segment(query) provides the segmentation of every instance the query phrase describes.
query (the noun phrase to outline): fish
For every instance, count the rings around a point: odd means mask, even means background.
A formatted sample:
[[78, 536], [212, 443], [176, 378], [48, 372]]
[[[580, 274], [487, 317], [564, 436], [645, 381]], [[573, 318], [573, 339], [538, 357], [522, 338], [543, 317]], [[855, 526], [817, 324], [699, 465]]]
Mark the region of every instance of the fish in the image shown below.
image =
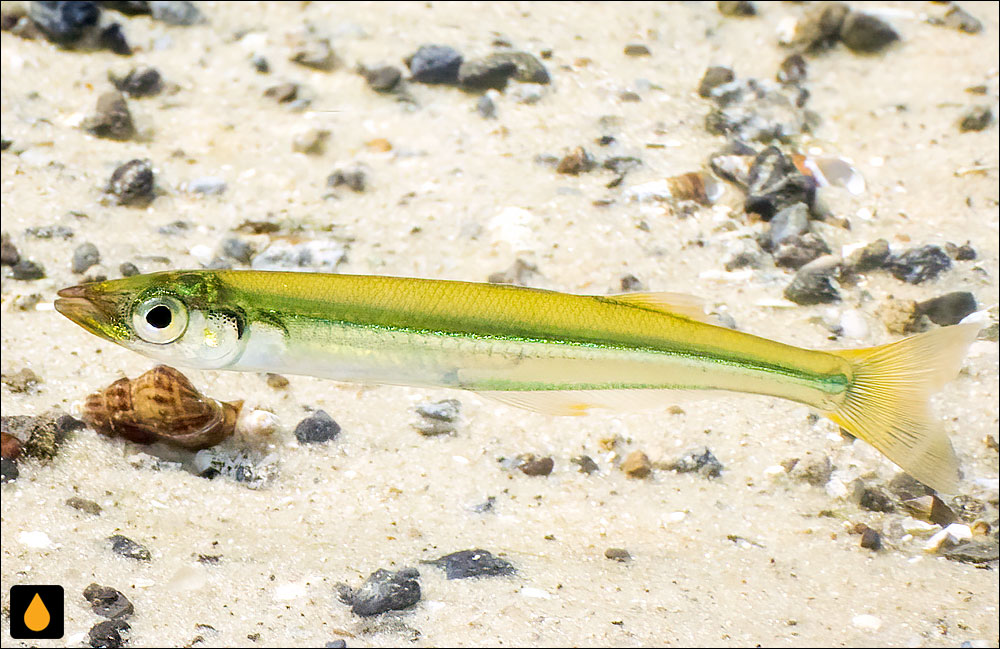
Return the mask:
[[932, 417], [928, 397], [957, 375], [967, 349], [979, 331], [970, 323], [944, 327], [880, 346], [859, 349], [811, 350], [713, 324], [696, 298], [675, 293], [633, 293], [605, 296], [581, 295], [510, 285], [384, 276], [236, 270], [176, 270], [83, 284], [59, 290], [54, 309], [91, 333], [163, 363], [193, 368], [305, 375], [342, 381], [470, 390], [507, 404], [554, 415], [582, 415], [594, 408], [628, 410], [669, 405], [682, 395], [708, 397], [732, 391], [781, 398], [811, 406], [854, 436], [871, 445], [913, 477], [940, 492], [955, 493], [960, 465], [947, 435]]

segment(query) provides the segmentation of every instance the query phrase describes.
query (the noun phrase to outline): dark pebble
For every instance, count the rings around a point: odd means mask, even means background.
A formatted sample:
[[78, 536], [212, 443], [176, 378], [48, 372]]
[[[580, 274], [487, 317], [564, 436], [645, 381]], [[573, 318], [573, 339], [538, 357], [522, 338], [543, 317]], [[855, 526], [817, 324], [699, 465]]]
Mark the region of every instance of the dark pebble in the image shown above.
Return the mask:
[[140, 270], [138, 268], [134, 263], [130, 262], [123, 262], [119, 267], [119, 271], [123, 277], [129, 277], [134, 276], [140, 274]]
[[951, 268], [952, 263], [948, 255], [937, 245], [927, 245], [917, 248], [913, 248], [899, 255], [891, 257], [886, 264], [887, 269], [898, 279], [913, 284], [917, 284], [935, 278], [943, 272]]
[[550, 475], [554, 467], [554, 460], [550, 457], [537, 458], [532, 455], [527, 455], [518, 467], [524, 474], [531, 476], [546, 476]]
[[96, 2], [82, 1], [36, 1], [29, 4], [28, 14], [33, 23], [45, 36], [49, 41], [62, 45], [70, 45], [76, 42], [98, 24], [100, 17], [100, 9]]
[[188, 26], [200, 23], [203, 19], [200, 10], [191, 2], [184, 0], [150, 0], [148, 3], [152, 19], [176, 26]]
[[945, 244], [945, 251], [956, 261], [969, 261], [977, 259], [977, 254], [974, 248], [968, 242], [960, 246], [949, 242]]
[[857, 52], [871, 53], [878, 52], [892, 43], [900, 39], [893, 27], [877, 16], [862, 12], [852, 11], [845, 17], [840, 29], [840, 40], [849, 48]]
[[491, 552], [481, 549], [455, 552], [426, 563], [436, 566], [445, 570], [447, 579], [451, 580], [478, 577], [489, 577], [510, 575], [516, 572], [515, 568], [508, 561], [494, 556]]
[[869, 549], [875, 551], [881, 550], [883, 546], [882, 541], [881, 534], [872, 528], [865, 525], [861, 535], [860, 544], [862, 548]]
[[952, 292], [926, 301], [918, 304], [916, 308], [917, 312], [928, 317], [934, 323], [942, 326], [955, 325], [977, 309], [977, 302], [973, 294], [968, 292]]
[[111, 80], [117, 89], [131, 97], [143, 97], [154, 96], [162, 92], [163, 86], [161, 74], [156, 68], [145, 65], [141, 65], [134, 68], [123, 78], [112, 78]]
[[19, 476], [19, 471], [17, 467], [17, 461], [13, 459], [5, 457], [1, 457], [0, 460], [0, 482], [5, 483], [15, 481]]
[[399, 83], [402, 78], [402, 74], [400, 70], [393, 66], [384, 65], [372, 68], [361, 68], [361, 72], [369, 86], [371, 88], [377, 92], [391, 92]]
[[731, 68], [720, 66], [713, 66], [707, 68], [701, 80], [698, 89], [699, 96], [706, 98], [710, 97], [713, 89], [723, 84], [734, 81], [735, 75]]
[[587, 455], [579, 455], [581, 456], [576, 456], [571, 459], [571, 463], [578, 465], [580, 473], [592, 474], [599, 471], [599, 467], [591, 457]]
[[297, 99], [299, 91], [299, 85], [291, 82], [288, 82], [267, 88], [264, 93], [265, 96], [273, 99], [279, 103], [288, 103]]
[[859, 503], [861, 507], [870, 511], [889, 513], [895, 511], [895, 506], [891, 497], [880, 489], [873, 487], [866, 487], [860, 496]]
[[952, 3], [948, 10], [942, 18], [938, 19], [928, 19], [933, 24], [939, 24], [946, 27], [957, 29], [969, 34], [979, 34], [983, 29], [983, 25], [981, 21], [956, 4]]
[[270, 67], [267, 58], [260, 54], [256, 54], [251, 57], [251, 64], [258, 73], [265, 74], [270, 72]]
[[795, 53], [789, 56], [782, 61], [777, 76], [778, 81], [787, 84], [798, 84], [806, 80], [807, 74], [807, 63], [804, 57], [800, 54]]
[[811, 305], [838, 302], [841, 298], [834, 280], [839, 271], [839, 263], [827, 256], [814, 260], [799, 269], [792, 281], [784, 291], [784, 296], [791, 301], [801, 305]]
[[527, 83], [546, 84], [550, 83], [551, 78], [545, 66], [533, 55], [527, 52], [517, 51], [497, 52], [486, 57], [486, 61], [495, 64], [510, 62], [515, 66], [514, 79], [521, 82]]
[[628, 550], [624, 548], [616, 548], [612, 547], [605, 550], [604, 555], [606, 558], [624, 563], [630, 561], [632, 558]]
[[190, 222], [182, 220], [177, 220], [160, 227], [157, 229], [158, 233], [170, 236], [183, 234], [191, 229], [192, 225]]
[[824, 2], [814, 4], [800, 20], [796, 30], [796, 38], [790, 45], [814, 51], [824, 49], [833, 45], [838, 39], [845, 18], [851, 10], [844, 2]]
[[355, 192], [360, 193], [364, 192], [367, 187], [367, 175], [364, 170], [358, 167], [335, 170], [327, 179], [327, 186], [332, 187], [338, 187], [345, 186]]
[[888, 485], [890, 491], [902, 501], [911, 500], [933, 494], [933, 490], [906, 473], [900, 473], [891, 479]]
[[101, 515], [102, 509], [100, 505], [94, 501], [75, 496], [66, 499], [66, 504], [71, 507], [80, 511], [93, 515]]
[[997, 562], [1000, 557], [1000, 550], [996, 537], [985, 539], [975, 539], [944, 551], [944, 556], [950, 560], [975, 564], [986, 564], [992, 562]]
[[328, 38], [323, 38], [310, 34], [300, 38], [290, 58], [291, 61], [303, 66], [318, 70], [329, 71], [335, 68], [338, 62]]
[[595, 161], [583, 147], [576, 147], [575, 149], [563, 157], [556, 166], [556, 171], [563, 174], [576, 175], [589, 171], [596, 165]]
[[100, 262], [100, 252], [94, 244], [88, 242], [79, 245], [74, 251], [71, 264], [72, 273], [81, 274]]
[[638, 278], [631, 274], [626, 274], [621, 277], [619, 281], [620, 289], [621, 293], [635, 292], [644, 290], [644, 285]]
[[144, 546], [120, 534], [116, 534], [107, 539], [112, 543], [112, 551], [122, 556], [139, 561], [151, 561], [151, 555], [148, 549]]
[[315, 443], [323, 443], [334, 439], [340, 433], [341, 427], [323, 410], [317, 410], [313, 414], [299, 422], [295, 429], [294, 433], [296, 438], [299, 442], [304, 444]]
[[130, 625], [123, 620], [107, 620], [94, 625], [90, 630], [88, 636], [88, 641], [90, 646], [96, 649], [118, 649], [124, 645], [125, 641], [121, 635], [121, 631], [126, 631], [130, 629]]
[[133, 159], [115, 169], [110, 178], [106, 191], [117, 198], [118, 205], [145, 206], [154, 198], [154, 176], [151, 161], [143, 159]]
[[964, 114], [959, 123], [959, 130], [963, 132], [975, 131], [979, 131], [983, 130], [992, 124], [996, 119], [991, 106], [986, 105], [982, 105], [971, 108]]
[[413, 55], [406, 60], [412, 79], [417, 82], [429, 84], [451, 84], [458, 82], [458, 72], [463, 60], [462, 54], [450, 47], [439, 45], [423, 45]]
[[791, 237], [782, 242], [773, 253], [775, 264], [780, 267], [797, 269], [822, 256], [831, 253], [831, 249], [823, 239], [813, 232]]
[[39, 263], [26, 259], [22, 259], [12, 266], [10, 277], [14, 279], [30, 281], [45, 278], [45, 273], [44, 269]]
[[222, 254], [243, 264], [250, 264], [256, 252], [253, 246], [246, 242], [240, 239], [231, 237], [224, 240], [221, 247]]
[[326, 642], [324, 645], [325, 649], [346, 649], [348, 645], [344, 639], [338, 639], [332, 641]]
[[0, 243], [0, 265], [15, 266], [20, 260], [20, 255], [16, 247], [11, 240], [9, 233], [4, 232], [2, 235], [2, 243]]
[[624, 55], [635, 57], [640, 56], [648, 56], [651, 54], [649, 48], [643, 44], [627, 44], [624, 49]]
[[457, 78], [460, 85], [469, 90], [485, 90], [491, 88], [502, 91], [506, 86], [509, 80], [517, 72], [517, 67], [512, 61], [488, 57], [480, 60], [465, 61], [460, 65]]
[[111, 619], [130, 617], [134, 612], [134, 607], [124, 594], [112, 587], [101, 586], [96, 583], [92, 583], [83, 590], [83, 597], [91, 604], [93, 612], [99, 616]]
[[88, 132], [98, 137], [121, 141], [131, 139], [135, 134], [134, 124], [125, 98], [118, 90], [103, 93], [98, 99], [95, 114], [86, 118], [83, 122], [83, 128]]
[[706, 446], [688, 451], [675, 460], [667, 464], [665, 468], [680, 473], [697, 472], [705, 477], [714, 478], [719, 477], [724, 468], [722, 464]]
[[380, 569], [374, 572], [356, 591], [345, 584], [338, 585], [341, 600], [352, 607], [352, 612], [363, 617], [373, 616], [392, 610], [401, 610], [414, 606], [420, 599], [421, 593], [418, 570], [411, 568], [406, 568], [396, 572]]
[[103, 0], [100, 5], [106, 9], [116, 11], [125, 15], [131, 16], [136, 15], [149, 15], [150, 11], [149, 2], [146, 0]]
[[491, 119], [496, 117], [496, 106], [494, 101], [488, 94], [484, 94], [476, 101], [476, 110], [479, 114], [479, 115], [485, 119]]
[[776, 249], [779, 245], [787, 240], [803, 235], [809, 231], [809, 207], [804, 203], [799, 202], [785, 208], [776, 213], [770, 221], [766, 245], [767, 249], [772, 250]]
[[889, 258], [890, 254], [890, 248], [888, 242], [884, 239], [878, 239], [862, 248], [851, 253], [848, 257], [845, 263], [846, 267], [852, 272], [865, 272], [883, 267]]
[[757, 13], [756, 8], [753, 2], [748, 0], [729, 1], [719, 0], [717, 3], [718, 10], [722, 15], [744, 17], [753, 16]]
[[771, 146], [758, 153], [751, 166], [747, 181], [747, 195], [744, 206], [746, 212], [759, 214], [764, 220], [770, 220], [778, 211], [798, 203], [803, 203], [810, 207], [814, 203], [816, 185], [814, 180], [798, 172], [793, 163], [777, 147]]
[[121, 56], [130, 56], [133, 52], [131, 47], [120, 24], [116, 22], [103, 27], [99, 32], [97, 42], [101, 47]]

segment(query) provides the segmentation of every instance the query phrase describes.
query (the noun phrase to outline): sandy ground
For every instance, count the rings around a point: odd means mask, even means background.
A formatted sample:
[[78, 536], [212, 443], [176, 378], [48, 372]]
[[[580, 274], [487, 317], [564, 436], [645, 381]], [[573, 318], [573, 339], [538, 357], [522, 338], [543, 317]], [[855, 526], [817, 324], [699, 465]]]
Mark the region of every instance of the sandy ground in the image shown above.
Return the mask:
[[[103, 263], [87, 272], [117, 276], [120, 262], [133, 261], [144, 271], [199, 266], [196, 245], [215, 247], [246, 219], [271, 218], [302, 227], [302, 237], [351, 241], [342, 272], [480, 280], [521, 258], [539, 266], [531, 285], [576, 292], [609, 293], [631, 272], [649, 289], [692, 292], [727, 310], [744, 330], [811, 347], [863, 346], [892, 340], [873, 313], [885, 296], [922, 300], [953, 290], [970, 290], [984, 307], [996, 304], [998, 289], [997, 130], [960, 134], [955, 122], [968, 106], [997, 101], [998, 5], [969, 4], [986, 28], [976, 37], [921, 21], [944, 8], [930, 3], [879, 3], [904, 39], [884, 55], [858, 56], [841, 47], [809, 61], [810, 106], [823, 122], [803, 143], [852, 158], [868, 183], [866, 194], [831, 199], [853, 228], [820, 227], [833, 248], [885, 238], [895, 247], [970, 241], [979, 258], [916, 287], [873, 273], [834, 307], [774, 307], [792, 274], [772, 266], [743, 275], [720, 272], [726, 222], [744, 223], [732, 188], [719, 205], [684, 218], [621, 198], [627, 186], [699, 169], [723, 141], [702, 127], [710, 105], [694, 92], [706, 65], [733, 65], [739, 77], [770, 79], [787, 52], [777, 45], [776, 26], [803, 7], [762, 3], [757, 18], [725, 18], [710, 4], [202, 3], [207, 24], [174, 28], [143, 17], [123, 19], [134, 56], [76, 52], [2, 33], [2, 135], [15, 143], [2, 157], [2, 225], [23, 255], [44, 265], [48, 277], [34, 282], [2, 281], [2, 370], [32, 369], [43, 381], [33, 394], [2, 389], [2, 414], [37, 414], [72, 404], [121, 376], [138, 376], [154, 362], [91, 336], [46, 307], [58, 289], [81, 281], [69, 268], [73, 249], [86, 240], [98, 245]], [[210, 395], [274, 411], [284, 425], [271, 450], [279, 459], [277, 479], [266, 489], [133, 465], [136, 446], [81, 431], [49, 465], [22, 461], [20, 478], [2, 490], [3, 645], [11, 646], [8, 587], [20, 583], [58, 583], [67, 588], [66, 637], [34, 646], [80, 646], [97, 618], [80, 593], [90, 582], [116, 587], [134, 603], [133, 645], [314, 646], [344, 638], [350, 646], [593, 645], [997, 646], [998, 573], [926, 554], [890, 532], [903, 515], [869, 512], [827, 490], [772, 475], [768, 469], [786, 459], [830, 456], [846, 482], [859, 475], [883, 485], [897, 470], [865, 445], [844, 442], [831, 422], [811, 420], [806, 406], [747, 397], [684, 405], [684, 415], [653, 412], [558, 418], [507, 408], [469, 394], [390, 387], [359, 388], [299, 376], [277, 391], [257, 375], [190, 371], [187, 376]], [[410, 85], [415, 105], [371, 92], [353, 64], [399, 63], [423, 43], [451, 44], [470, 58], [488, 53], [499, 36], [528, 52], [550, 49], [553, 83], [534, 106], [498, 96], [498, 119], [485, 121], [474, 109], [476, 98], [454, 88]], [[961, 374], [933, 401], [964, 465], [963, 493], [996, 502], [997, 454], [982, 442], [998, 428], [998, 344], [975, 342]], [[79, 127], [114, 72], [140, 63], [156, 66], [177, 91], [129, 103], [143, 136], [128, 143], [97, 139]], [[395, 617], [409, 630], [372, 632], [337, 599], [336, 582], [357, 585], [374, 570], [419, 567], [423, 600]], [[598, 155], [601, 116], [616, 116], [614, 155], [640, 155], [644, 164], [618, 189], [606, 189], [610, 171], [568, 177], [534, 161], [581, 145]], [[707, 444], [726, 467], [720, 480], [657, 470], [646, 480], [632, 480], [614, 466], [616, 457], [639, 448], [656, 461]], [[107, 205], [101, 193], [114, 167], [134, 157], [152, 160], [162, 194], [147, 209]], [[478, 546], [505, 556], [519, 571], [512, 577], [454, 581], [419, 561]], [[309, 24], [330, 37], [342, 65], [329, 73], [290, 64], [288, 36]], [[455, 436], [422, 438], [410, 426], [418, 402], [455, 397], [462, 400], [462, 418]], [[324, 408], [344, 429], [330, 445], [302, 448], [290, 432], [308, 408]], [[833, 341], [816, 317], [850, 308], [865, 312], [871, 332], [862, 339]], [[262, 95], [284, 79], [307, 84], [315, 96], [308, 111], [293, 112]], [[332, 169], [346, 163], [366, 164], [371, 188], [360, 194], [325, 187]], [[549, 477], [528, 477], [497, 462], [527, 452], [555, 458]], [[154, 558], [143, 564], [111, 554], [104, 539], [117, 532], [148, 546]], [[292, 138], [310, 128], [330, 129], [333, 137], [322, 157], [292, 152]], [[886, 532], [889, 550], [863, 550], [848, 529], [861, 521]], [[185, 182], [206, 175], [223, 177], [229, 186], [220, 197], [184, 192]], [[26, 227], [64, 224], [76, 232], [71, 240], [31, 238]], [[513, 234], [494, 219], [510, 206], [530, 215]], [[95, 517], [64, 505], [71, 495], [97, 501], [104, 512]], [[182, 218], [197, 227], [179, 236], [161, 236], [157, 228]], [[602, 469], [589, 477], [568, 461], [584, 452]], [[261, 76], [248, 62], [255, 51], [268, 57], [272, 72]], [[633, 560], [621, 564], [603, 556], [607, 547], [626, 547]], [[18, 310], [18, 300], [39, 292], [42, 309]], [[47, 548], [24, 543], [25, 531], [47, 534]], [[650, 57], [625, 56], [628, 43], [646, 43]], [[621, 102], [625, 89], [638, 89], [642, 102]], [[217, 566], [198, 562], [198, 554], [222, 555]], [[471, 509], [494, 496], [491, 514]], [[369, 143], [380, 137], [392, 144], [388, 153]], [[986, 98], [965, 90], [987, 84]], [[621, 436], [613, 452], [600, 441]], [[978, 164], [985, 172], [955, 174]]]

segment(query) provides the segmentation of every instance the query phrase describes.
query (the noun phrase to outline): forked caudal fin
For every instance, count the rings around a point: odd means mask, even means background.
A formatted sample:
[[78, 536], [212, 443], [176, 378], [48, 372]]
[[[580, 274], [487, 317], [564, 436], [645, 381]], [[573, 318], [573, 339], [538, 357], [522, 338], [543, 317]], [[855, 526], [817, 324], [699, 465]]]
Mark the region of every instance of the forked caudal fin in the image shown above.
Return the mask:
[[946, 327], [877, 347], [833, 352], [851, 363], [853, 378], [843, 403], [836, 411], [824, 413], [844, 429], [872, 445], [914, 478], [941, 492], [953, 493], [957, 485], [958, 461], [950, 442], [938, 423], [932, 420], [929, 407], [929, 397], [958, 373], [967, 348], [975, 338], [980, 328], [972, 323]]

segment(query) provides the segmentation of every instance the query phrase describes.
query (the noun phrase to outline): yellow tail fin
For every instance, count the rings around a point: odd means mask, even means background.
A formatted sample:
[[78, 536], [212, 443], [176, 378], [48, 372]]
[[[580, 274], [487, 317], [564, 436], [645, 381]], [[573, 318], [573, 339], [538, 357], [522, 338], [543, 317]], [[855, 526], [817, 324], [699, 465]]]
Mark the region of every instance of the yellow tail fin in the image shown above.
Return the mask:
[[826, 415], [849, 432], [872, 445], [913, 477], [938, 491], [954, 493], [958, 477], [958, 461], [950, 442], [941, 427], [932, 420], [929, 409], [929, 396], [958, 374], [967, 348], [975, 338], [980, 328], [972, 323], [946, 327], [877, 347], [833, 352], [850, 362], [853, 372], [852, 383], [841, 406]]

